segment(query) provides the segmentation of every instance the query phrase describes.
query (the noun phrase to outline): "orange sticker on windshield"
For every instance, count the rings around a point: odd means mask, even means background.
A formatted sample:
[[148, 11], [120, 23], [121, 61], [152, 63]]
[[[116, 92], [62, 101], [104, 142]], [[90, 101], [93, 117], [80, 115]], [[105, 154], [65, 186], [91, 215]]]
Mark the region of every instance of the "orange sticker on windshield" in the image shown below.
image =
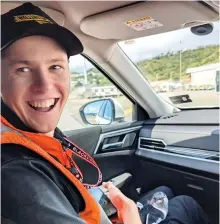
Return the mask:
[[150, 16], [146, 16], [148, 17], [139, 18], [141, 19], [131, 20], [124, 23], [125, 24], [129, 27], [137, 31], [141, 31], [145, 30], [159, 27], [163, 26], [162, 24], [155, 19]]

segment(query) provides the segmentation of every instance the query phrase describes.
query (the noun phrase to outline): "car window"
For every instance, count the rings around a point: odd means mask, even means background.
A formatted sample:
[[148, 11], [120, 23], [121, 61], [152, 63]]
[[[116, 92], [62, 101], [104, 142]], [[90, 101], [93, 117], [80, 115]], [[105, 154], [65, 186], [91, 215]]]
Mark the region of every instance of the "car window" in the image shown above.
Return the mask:
[[[186, 28], [164, 33], [144, 37], [136, 39], [119, 42], [119, 45], [155, 90], [162, 98], [178, 107], [183, 108], [202, 107], [219, 106], [219, 96], [220, 90], [219, 73], [220, 69], [219, 32], [219, 21], [217, 21], [212, 24], [213, 29], [211, 33], [207, 32], [206, 35], [195, 34], [191, 28]], [[207, 30], [200, 28], [199, 33]]]
[[[61, 130], [66, 131], [88, 127], [101, 124], [106, 125], [110, 125], [116, 123], [118, 119], [111, 119], [114, 114], [112, 111], [115, 110], [114, 106], [124, 111], [120, 114], [124, 114], [124, 118], [121, 118], [120, 122], [132, 121], [132, 111], [133, 105], [131, 101], [125, 96], [121, 92], [112, 82], [94, 66], [91, 62], [81, 55], [71, 56], [69, 61], [70, 77], [70, 82], [71, 84], [69, 97], [65, 106], [59, 122], [58, 126]], [[105, 99], [111, 99], [112, 103], [103, 101]], [[83, 120], [82, 116], [83, 112], [86, 115]], [[86, 120], [87, 116], [89, 118], [87, 123]], [[93, 103], [88, 105], [86, 104], [93, 102]], [[117, 106], [120, 105], [120, 108]], [[113, 103], [114, 105], [110, 105]]]

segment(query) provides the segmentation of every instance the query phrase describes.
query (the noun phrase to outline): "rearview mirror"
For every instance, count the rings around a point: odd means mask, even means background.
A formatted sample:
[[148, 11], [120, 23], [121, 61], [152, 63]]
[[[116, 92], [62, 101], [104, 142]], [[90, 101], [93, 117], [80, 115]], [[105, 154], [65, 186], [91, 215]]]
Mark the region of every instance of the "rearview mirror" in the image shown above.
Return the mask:
[[123, 122], [125, 118], [124, 114], [124, 110], [123, 108], [117, 100], [112, 98], [108, 98], [110, 99], [103, 99], [90, 102], [84, 105], [80, 110], [80, 114], [82, 119], [85, 124], [98, 125], [106, 125], [110, 124], [114, 122]]

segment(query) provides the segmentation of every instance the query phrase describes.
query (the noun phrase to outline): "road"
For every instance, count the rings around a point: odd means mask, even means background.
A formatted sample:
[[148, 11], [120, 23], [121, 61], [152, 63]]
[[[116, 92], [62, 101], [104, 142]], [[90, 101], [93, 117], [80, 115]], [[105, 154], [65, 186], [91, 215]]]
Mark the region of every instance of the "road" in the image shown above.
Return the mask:
[[60, 119], [58, 126], [62, 131], [67, 131], [75, 129], [80, 129], [84, 127], [83, 123], [81, 122], [83, 121], [79, 121], [79, 116], [75, 117], [73, 115], [69, 109], [68, 103], [64, 108], [63, 112]]

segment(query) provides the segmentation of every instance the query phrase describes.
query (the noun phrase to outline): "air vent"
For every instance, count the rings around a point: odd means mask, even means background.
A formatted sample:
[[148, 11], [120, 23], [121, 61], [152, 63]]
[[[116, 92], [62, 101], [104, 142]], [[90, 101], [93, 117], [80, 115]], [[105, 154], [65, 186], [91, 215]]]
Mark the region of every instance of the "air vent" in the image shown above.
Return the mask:
[[146, 138], [139, 138], [139, 148], [150, 149], [154, 150], [163, 151], [165, 150], [165, 146], [166, 146], [163, 140]]

